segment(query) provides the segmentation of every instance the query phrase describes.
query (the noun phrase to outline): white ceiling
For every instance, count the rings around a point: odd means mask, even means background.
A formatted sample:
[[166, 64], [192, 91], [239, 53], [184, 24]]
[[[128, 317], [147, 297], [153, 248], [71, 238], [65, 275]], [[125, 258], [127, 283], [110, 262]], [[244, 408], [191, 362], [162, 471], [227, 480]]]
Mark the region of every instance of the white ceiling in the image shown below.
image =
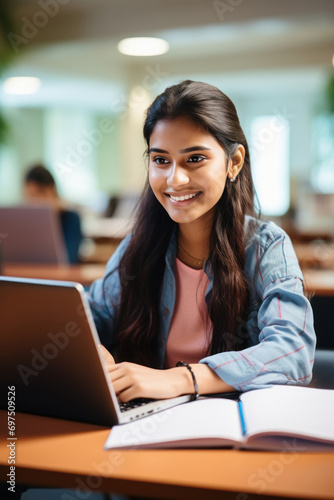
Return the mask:
[[[334, 0], [195, 0], [53, 0], [57, 11], [40, 14], [48, 0], [10, 0], [7, 5], [16, 24], [14, 34], [25, 37], [26, 43], [20, 45], [17, 56], [5, 75], [33, 75], [42, 77], [43, 87], [39, 94], [33, 97], [12, 98], [0, 95], [3, 104], [48, 105], [52, 100], [56, 103], [85, 105], [100, 108], [133, 85], [141, 83], [147, 71], [157, 73], [157, 92], [168, 82], [185, 77], [195, 78], [208, 73], [215, 76], [217, 83], [224, 74], [224, 84], [245, 90], [245, 81], [240, 75], [247, 76], [247, 89], [249, 93], [260, 85], [268, 90], [281, 89], [286, 85], [295, 86], [306, 85], [311, 89], [317, 86], [321, 78], [333, 69], [331, 62], [334, 52]], [[139, 58], [124, 56], [117, 52], [117, 43], [122, 37], [158, 35], [170, 42], [170, 52], [162, 56]], [[43, 24], [43, 18], [46, 24], [35, 29], [35, 34], [28, 39], [27, 22]]]

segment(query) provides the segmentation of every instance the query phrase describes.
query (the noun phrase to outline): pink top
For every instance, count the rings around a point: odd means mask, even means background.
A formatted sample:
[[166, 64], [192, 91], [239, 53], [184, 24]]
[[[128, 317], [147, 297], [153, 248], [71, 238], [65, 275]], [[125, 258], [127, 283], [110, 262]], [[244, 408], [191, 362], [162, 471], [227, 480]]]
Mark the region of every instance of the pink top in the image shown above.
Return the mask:
[[175, 273], [176, 287], [175, 306], [166, 347], [165, 362], [165, 368], [175, 367], [177, 361], [184, 361], [188, 363], [196, 363], [208, 354], [207, 350], [211, 340], [212, 327], [205, 302], [205, 294], [208, 284], [208, 278], [202, 268], [198, 270], [187, 266], [178, 259], [176, 259], [176, 268]]

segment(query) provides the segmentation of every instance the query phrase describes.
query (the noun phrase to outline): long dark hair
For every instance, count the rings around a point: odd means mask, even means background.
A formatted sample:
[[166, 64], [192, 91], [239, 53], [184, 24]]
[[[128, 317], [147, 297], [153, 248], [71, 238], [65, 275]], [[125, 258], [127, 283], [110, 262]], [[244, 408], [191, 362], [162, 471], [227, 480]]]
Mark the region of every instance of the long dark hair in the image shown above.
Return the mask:
[[[241, 348], [240, 339], [236, 338], [237, 327], [246, 319], [249, 292], [247, 279], [244, 274], [245, 252], [245, 242], [244, 225], [246, 214], [254, 215], [254, 193], [250, 167], [250, 159], [247, 141], [241, 128], [235, 107], [231, 100], [217, 88], [207, 84], [188, 80], [168, 88], [156, 98], [148, 109], [144, 127], [144, 135], [148, 148], [151, 135], [157, 122], [164, 119], [170, 120], [183, 116], [187, 117], [213, 136], [223, 148], [228, 160], [234, 156], [240, 143], [245, 147], [244, 165], [234, 183], [227, 182], [223, 193], [216, 206], [215, 216], [211, 236], [208, 262], [213, 278], [213, 286], [208, 308], [208, 313], [213, 325], [212, 338], [209, 353], [213, 354], [221, 351]], [[122, 288], [118, 320], [117, 350], [116, 359], [132, 361], [154, 367], [159, 367], [158, 359], [160, 318], [159, 309], [165, 266], [165, 255], [173, 230], [177, 225], [157, 200], [148, 182], [147, 183], [139, 204], [136, 221], [130, 242], [119, 264], [119, 271]]]

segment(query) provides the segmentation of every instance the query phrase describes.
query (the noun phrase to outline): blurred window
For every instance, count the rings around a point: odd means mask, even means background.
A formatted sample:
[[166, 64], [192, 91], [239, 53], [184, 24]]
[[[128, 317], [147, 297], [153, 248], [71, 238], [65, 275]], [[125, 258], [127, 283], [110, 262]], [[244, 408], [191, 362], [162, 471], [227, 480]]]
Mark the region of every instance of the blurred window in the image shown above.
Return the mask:
[[75, 203], [86, 205], [95, 196], [97, 189], [97, 181], [96, 168], [98, 147], [103, 139], [102, 133], [96, 130], [95, 119], [94, 115], [86, 111], [75, 110], [67, 111], [60, 109], [49, 109], [45, 115], [45, 163], [49, 166], [55, 178], [61, 196]]
[[319, 192], [329, 194], [334, 193], [334, 115], [319, 115], [313, 120], [312, 127], [312, 141], [313, 163], [311, 178], [312, 187]]
[[289, 209], [290, 199], [290, 168], [289, 147], [290, 131], [289, 122], [282, 116], [274, 115], [256, 116], [251, 122], [251, 134], [250, 147], [253, 179], [257, 195], [259, 199], [261, 210], [264, 215], [278, 216], [282, 215]]

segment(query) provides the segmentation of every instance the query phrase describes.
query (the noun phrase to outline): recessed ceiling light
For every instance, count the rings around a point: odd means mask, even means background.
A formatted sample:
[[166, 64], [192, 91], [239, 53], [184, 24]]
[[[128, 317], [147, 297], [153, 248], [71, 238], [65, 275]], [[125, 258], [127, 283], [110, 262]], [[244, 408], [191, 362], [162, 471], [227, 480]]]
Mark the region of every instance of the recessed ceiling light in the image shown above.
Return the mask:
[[147, 37], [135, 37], [133, 38], [128, 38], [121, 40], [118, 44], [118, 49], [122, 54], [134, 56], [149, 56], [160, 55], [166, 53], [169, 49], [169, 44], [164, 40], [159, 38]]
[[35, 77], [13, 77], [6, 79], [3, 85], [4, 91], [9, 94], [22, 95], [34, 94], [38, 91], [41, 85], [40, 79]]

